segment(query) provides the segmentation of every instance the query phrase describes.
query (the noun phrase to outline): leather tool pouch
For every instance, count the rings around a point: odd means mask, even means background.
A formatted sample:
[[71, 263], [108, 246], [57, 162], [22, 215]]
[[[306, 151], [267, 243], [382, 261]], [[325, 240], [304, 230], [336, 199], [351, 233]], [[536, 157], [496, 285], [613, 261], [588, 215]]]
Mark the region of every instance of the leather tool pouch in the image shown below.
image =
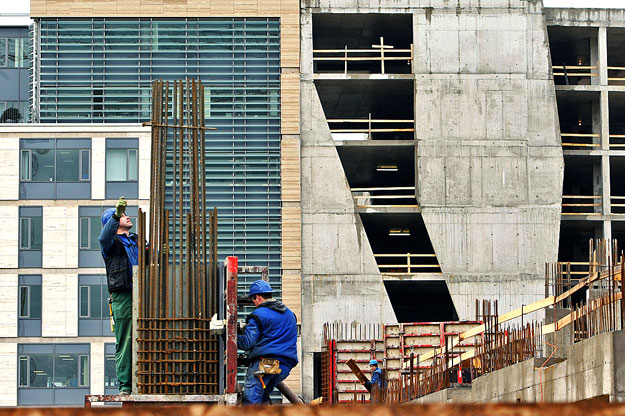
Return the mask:
[[280, 374], [281, 370], [279, 366], [279, 360], [275, 359], [265, 358], [261, 358], [259, 364], [259, 372], [266, 374]]

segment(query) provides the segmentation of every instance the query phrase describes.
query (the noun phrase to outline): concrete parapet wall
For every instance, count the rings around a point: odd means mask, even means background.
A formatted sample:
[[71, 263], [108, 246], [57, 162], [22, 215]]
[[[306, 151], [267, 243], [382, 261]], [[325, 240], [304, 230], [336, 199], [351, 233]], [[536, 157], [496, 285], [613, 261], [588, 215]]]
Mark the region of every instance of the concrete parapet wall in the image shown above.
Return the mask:
[[566, 359], [553, 360], [540, 370], [546, 358], [537, 358], [525, 361], [485, 375], [474, 380], [469, 391], [465, 389], [450, 389], [425, 396], [415, 401], [419, 403], [447, 402], [454, 403], [520, 402], [541, 402], [541, 389], [544, 402], [572, 402], [601, 397], [609, 397], [610, 401], [625, 401], [625, 363], [622, 358], [625, 351], [625, 331], [618, 331], [598, 335], [570, 346]]

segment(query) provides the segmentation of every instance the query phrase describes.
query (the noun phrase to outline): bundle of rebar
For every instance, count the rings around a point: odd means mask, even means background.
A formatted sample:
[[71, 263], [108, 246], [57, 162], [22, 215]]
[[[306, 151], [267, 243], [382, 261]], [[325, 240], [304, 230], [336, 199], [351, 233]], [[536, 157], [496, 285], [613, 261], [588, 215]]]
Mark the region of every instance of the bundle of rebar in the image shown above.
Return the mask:
[[[217, 312], [219, 287], [217, 264], [217, 210], [206, 208], [204, 97], [204, 88], [200, 81], [187, 80], [170, 82], [154, 81], [152, 89], [152, 118], [149, 124], [152, 128], [150, 211], [150, 220], [146, 222], [146, 213], [140, 210], [139, 219], [140, 252], [138, 274], [137, 359], [137, 385], [139, 394], [215, 394], [219, 392], [219, 346], [217, 338], [209, 332], [210, 317]], [[145, 241], [148, 227], [151, 241], [146, 252]]]

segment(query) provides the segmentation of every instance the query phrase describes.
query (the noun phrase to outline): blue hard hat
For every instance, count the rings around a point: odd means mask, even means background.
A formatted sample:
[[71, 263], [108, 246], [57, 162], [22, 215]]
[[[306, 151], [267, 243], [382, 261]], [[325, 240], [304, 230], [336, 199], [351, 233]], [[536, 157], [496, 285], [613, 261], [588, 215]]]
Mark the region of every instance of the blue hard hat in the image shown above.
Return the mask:
[[112, 208], [108, 209], [102, 213], [101, 218], [102, 226], [104, 226], [112, 216], [115, 212], [116, 210], [115, 208]]
[[258, 294], [270, 294], [273, 292], [271, 287], [268, 282], [267, 282], [263, 280], [258, 280], [254, 282], [253, 282], [250, 288], [248, 296], [251, 297]]
[[371, 359], [369, 363], [370, 367], [372, 365], [376, 365], [376, 366], [378, 365], [378, 361], [376, 359], [372, 359], [372, 361]]

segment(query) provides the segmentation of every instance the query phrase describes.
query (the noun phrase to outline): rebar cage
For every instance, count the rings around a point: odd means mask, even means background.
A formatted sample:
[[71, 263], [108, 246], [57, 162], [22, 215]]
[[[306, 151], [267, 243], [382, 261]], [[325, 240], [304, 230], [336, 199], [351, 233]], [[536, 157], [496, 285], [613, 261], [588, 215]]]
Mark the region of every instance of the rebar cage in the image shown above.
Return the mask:
[[[139, 218], [140, 252], [136, 291], [136, 346], [137, 394], [219, 394], [223, 388], [221, 349], [220, 340], [209, 332], [210, 319], [223, 304], [218, 296], [223, 289], [219, 279], [217, 260], [217, 208], [206, 209], [205, 151], [204, 98], [204, 85], [195, 80], [169, 82], [155, 81], [152, 88], [152, 120], [147, 125], [152, 125], [151, 162], [150, 222], [146, 221], [146, 213], [140, 209]], [[148, 234], [151, 240], [147, 247], [145, 241]]]

